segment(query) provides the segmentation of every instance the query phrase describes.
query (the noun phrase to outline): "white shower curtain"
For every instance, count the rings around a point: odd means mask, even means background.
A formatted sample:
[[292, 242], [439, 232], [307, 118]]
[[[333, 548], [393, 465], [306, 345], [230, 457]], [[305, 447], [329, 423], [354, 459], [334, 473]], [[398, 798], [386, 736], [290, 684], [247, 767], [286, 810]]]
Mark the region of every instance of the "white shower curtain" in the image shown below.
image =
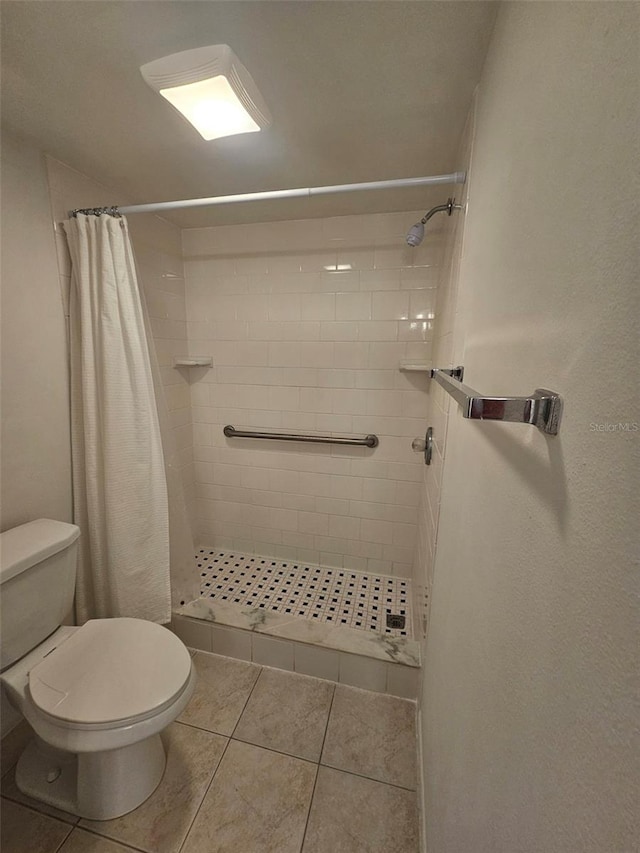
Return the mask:
[[76, 597], [76, 613], [79, 624], [90, 618], [130, 616], [162, 623], [170, 620], [168, 502], [163, 453], [140, 296], [126, 220], [112, 215], [79, 215], [64, 223], [72, 261], [73, 273], [70, 309], [72, 442], [74, 518], [81, 530]]

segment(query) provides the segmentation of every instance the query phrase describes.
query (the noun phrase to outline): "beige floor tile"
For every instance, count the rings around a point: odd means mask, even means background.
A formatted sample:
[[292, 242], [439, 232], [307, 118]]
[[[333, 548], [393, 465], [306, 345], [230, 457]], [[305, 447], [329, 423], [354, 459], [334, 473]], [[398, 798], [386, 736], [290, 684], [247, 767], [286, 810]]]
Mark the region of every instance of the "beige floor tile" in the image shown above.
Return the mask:
[[225, 735], [231, 735], [248, 699], [260, 671], [260, 666], [216, 655], [198, 653], [193, 657], [198, 676], [198, 680], [194, 695], [179, 720], [183, 722]]
[[21, 804], [28, 806], [44, 814], [72, 824], [77, 823], [79, 819], [78, 816], [69, 813], [56, 808], [45, 803], [34, 799], [23, 794], [18, 788], [15, 781], [15, 767], [11, 772], [7, 773], [2, 779], [0, 788], [2, 796]]
[[296, 758], [237, 741], [231, 741], [183, 848], [181, 853], [282, 853], [299, 853], [302, 841], [316, 773], [316, 765]]
[[23, 720], [10, 732], [2, 739], [0, 747], [0, 758], [1, 772], [4, 777], [15, 765], [20, 755], [27, 745], [33, 736], [33, 731], [27, 722]]
[[336, 688], [321, 760], [322, 764], [414, 790], [417, 785], [415, 714], [415, 702], [339, 685]]
[[390, 850], [394, 853], [418, 853], [418, 839], [417, 796], [415, 792], [406, 790], [325, 767], [320, 766], [302, 853], [375, 853]]
[[81, 821], [81, 826], [90, 828], [94, 832], [152, 853], [176, 853], [184, 839], [223, 753], [227, 740], [218, 735], [175, 723], [166, 731], [167, 765], [163, 779], [153, 795], [133, 812], [110, 821]]
[[87, 832], [79, 828], [75, 828], [60, 849], [59, 853], [130, 853], [135, 849], [111, 840]]
[[0, 848], [3, 853], [56, 853], [62, 842], [73, 829], [70, 825], [41, 814], [16, 803], [2, 799], [2, 822], [0, 834]]
[[335, 684], [281, 670], [263, 669], [233, 735], [237, 739], [317, 762], [320, 756]]

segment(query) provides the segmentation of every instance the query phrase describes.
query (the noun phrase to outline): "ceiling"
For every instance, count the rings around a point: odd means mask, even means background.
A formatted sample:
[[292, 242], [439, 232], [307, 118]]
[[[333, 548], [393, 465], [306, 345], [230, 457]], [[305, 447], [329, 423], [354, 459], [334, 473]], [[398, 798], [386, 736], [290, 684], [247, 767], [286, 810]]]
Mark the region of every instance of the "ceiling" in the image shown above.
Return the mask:
[[[33, 139], [46, 152], [123, 194], [116, 198], [96, 198], [95, 204], [145, 202], [438, 174], [456, 170], [455, 154], [474, 88], [479, 78], [496, 12], [496, 4], [477, 0], [458, 2], [428, 0], [392, 2], [302, 0], [231, 0], [16, 0], [2, 0], [2, 112], [4, 125]], [[215, 43], [228, 43], [251, 72], [272, 113], [273, 124], [264, 131], [207, 142], [142, 80], [140, 65], [173, 52]], [[165, 214], [181, 227], [423, 208], [447, 199], [447, 187], [423, 189], [392, 190], [213, 207]]]

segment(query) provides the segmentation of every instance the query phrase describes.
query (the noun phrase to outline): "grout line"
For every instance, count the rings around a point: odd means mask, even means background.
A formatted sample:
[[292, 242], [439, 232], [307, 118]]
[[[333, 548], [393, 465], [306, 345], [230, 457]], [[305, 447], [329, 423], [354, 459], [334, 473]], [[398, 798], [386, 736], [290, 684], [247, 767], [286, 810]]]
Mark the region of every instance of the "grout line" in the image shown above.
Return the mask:
[[[81, 818], [68, 812], [65, 813], [76, 819], [73, 822], [65, 818], [49, 814], [37, 806], [40, 801], [34, 801], [34, 803], [26, 803], [9, 794], [3, 792], [0, 799], [5, 799], [13, 803], [51, 819], [72, 827], [76, 826]], [[42, 801], [42, 805], [62, 812], [63, 810]]]
[[260, 666], [260, 671], [257, 676], [242, 709], [242, 710], [237, 720], [230, 737], [233, 739], [234, 736], [241, 719], [248, 705], [252, 695], [263, 672], [264, 668], [262, 665], [257, 665]]
[[319, 766], [317, 761], [289, 753], [270, 747], [244, 740], [243, 739], [234, 737], [232, 740], [238, 743], [254, 747], [263, 750], [275, 753], [284, 757], [291, 758], [297, 761], [301, 761], [315, 766]]
[[75, 826], [71, 825], [69, 831], [67, 834], [58, 846], [52, 853], [58, 853], [66, 843], [75, 828]]
[[228, 737], [226, 743], [219, 760], [212, 775], [211, 779], [205, 790], [196, 810], [192, 820], [176, 853], [180, 853], [183, 850], [194, 824], [197, 819], [202, 806], [226, 754], [232, 738]]
[[410, 793], [417, 793], [417, 788], [409, 788], [405, 786], [382, 780], [350, 770], [348, 770], [328, 764], [322, 764], [321, 762], [320, 766], [335, 770], [336, 771], [378, 783], [379, 784], [386, 785], [397, 789], [406, 791]]
[[310, 816], [316, 789], [319, 772], [321, 766], [322, 756], [326, 739], [334, 701], [337, 684], [334, 684], [332, 695], [323, 738], [320, 750], [319, 761], [318, 759], [315, 778], [308, 809], [302, 841], [300, 850], [302, 851], [306, 838]]
[[[75, 827], [96, 837], [107, 840], [122, 846], [127, 850], [137, 851], [135, 853], [148, 853], [145, 849], [132, 845], [128, 842], [119, 839], [112, 836], [104, 835], [93, 828], [77, 825], [79, 826]], [[70, 837], [68, 835], [65, 841]]]
[[[217, 765], [207, 786], [181, 844], [176, 853], [180, 853], [184, 847], [188, 838], [190, 832], [198, 816], [205, 799], [213, 783], [225, 757], [232, 740], [232, 736], [222, 735], [218, 735], [228, 738]], [[234, 727], [234, 732], [251, 696], [259, 678], [262, 672], [262, 666], [252, 686], [242, 710]], [[204, 731], [210, 731], [193, 725], [190, 727]], [[217, 735], [220, 733], [212, 732], [211, 733]], [[181, 723], [184, 725], [191, 725], [186, 723]]]
[[196, 730], [201, 731], [220, 737], [228, 739], [232, 736], [231, 735], [225, 734], [190, 723], [179, 720], [173, 721], [179, 725], [195, 729]]

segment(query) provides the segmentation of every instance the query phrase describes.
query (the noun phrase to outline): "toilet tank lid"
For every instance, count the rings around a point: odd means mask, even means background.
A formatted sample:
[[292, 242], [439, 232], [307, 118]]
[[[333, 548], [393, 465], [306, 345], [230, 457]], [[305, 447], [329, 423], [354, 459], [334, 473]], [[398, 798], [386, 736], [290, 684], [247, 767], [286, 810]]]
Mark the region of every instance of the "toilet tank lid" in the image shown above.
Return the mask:
[[50, 519], [38, 519], [0, 533], [0, 585], [38, 563], [70, 546], [80, 536], [80, 530], [76, 525]]

